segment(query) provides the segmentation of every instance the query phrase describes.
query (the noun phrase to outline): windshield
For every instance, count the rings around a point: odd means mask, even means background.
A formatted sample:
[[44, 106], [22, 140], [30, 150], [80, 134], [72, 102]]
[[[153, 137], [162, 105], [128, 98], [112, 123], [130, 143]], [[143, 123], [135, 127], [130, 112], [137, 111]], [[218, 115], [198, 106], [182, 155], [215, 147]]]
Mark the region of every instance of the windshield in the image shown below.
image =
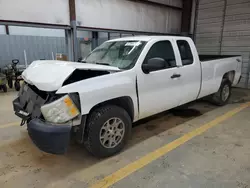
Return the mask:
[[84, 62], [89, 63], [101, 64], [108, 65], [120, 68], [121, 69], [131, 69], [135, 64], [140, 54], [146, 43], [145, 41], [116, 41], [114, 42], [108, 42], [104, 43], [98, 47], [87, 56], [84, 60]]

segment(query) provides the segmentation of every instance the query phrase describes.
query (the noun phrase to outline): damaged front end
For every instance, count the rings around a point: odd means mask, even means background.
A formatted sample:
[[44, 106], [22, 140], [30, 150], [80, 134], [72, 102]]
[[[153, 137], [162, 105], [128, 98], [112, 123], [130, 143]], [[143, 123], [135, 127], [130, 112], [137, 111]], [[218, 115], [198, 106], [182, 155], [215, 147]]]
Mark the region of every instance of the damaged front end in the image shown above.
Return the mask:
[[28, 133], [35, 144], [42, 150], [49, 153], [58, 154], [62, 154], [66, 152], [70, 139], [71, 133], [73, 132], [77, 142], [82, 143], [84, 138], [84, 130], [86, 115], [81, 115], [81, 108], [79, 94], [74, 92], [77, 88], [70, 89], [70, 91], [60, 92], [61, 94], [55, 93], [59, 90], [65, 87], [69, 87], [84, 80], [92, 79], [95, 77], [104, 76], [112, 73], [121, 71], [119, 68], [110, 66], [94, 64], [69, 62], [48, 60], [40, 61], [35, 61], [30, 65], [27, 68], [22, 74], [22, 76], [25, 82], [20, 90], [17, 98], [13, 101], [14, 113], [22, 119], [21, 125], [23, 125], [27, 122]]
[[80, 106], [79, 97], [77, 94], [72, 94], [58, 95], [53, 92], [48, 92], [42, 91], [38, 89], [34, 86], [26, 83], [24, 83], [19, 93], [17, 98], [13, 102], [13, 107], [16, 115], [20, 117], [22, 120], [21, 126], [27, 122], [27, 127], [29, 135], [37, 147], [43, 151], [50, 153], [57, 154], [62, 154], [66, 152], [68, 146], [73, 125], [77, 123], [80, 124], [81, 120]]

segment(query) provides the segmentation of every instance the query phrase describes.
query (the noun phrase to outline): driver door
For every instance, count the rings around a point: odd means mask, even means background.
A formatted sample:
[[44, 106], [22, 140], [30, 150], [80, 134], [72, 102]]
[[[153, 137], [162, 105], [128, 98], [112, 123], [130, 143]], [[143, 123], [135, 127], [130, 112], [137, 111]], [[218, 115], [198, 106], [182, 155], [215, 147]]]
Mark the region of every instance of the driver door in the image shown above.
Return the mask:
[[149, 73], [144, 73], [141, 69], [138, 73], [137, 79], [138, 83], [139, 99], [139, 118], [141, 119], [161, 112], [172, 108], [178, 106], [180, 100], [181, 92], [186, 92], [181, 90], [181, 77], [179, 69], [176, 64], [175, 54], [173, 49], [172, 42], [168, 40], [163, 41], [159, 41], [154, 43], [149, 50], [147, 54], [143, 63], [147, 63], [148, 60], [152, 58], [160, 58], [164, 59], [167, 64], [165, 68], [160, 70], [153, 71]]

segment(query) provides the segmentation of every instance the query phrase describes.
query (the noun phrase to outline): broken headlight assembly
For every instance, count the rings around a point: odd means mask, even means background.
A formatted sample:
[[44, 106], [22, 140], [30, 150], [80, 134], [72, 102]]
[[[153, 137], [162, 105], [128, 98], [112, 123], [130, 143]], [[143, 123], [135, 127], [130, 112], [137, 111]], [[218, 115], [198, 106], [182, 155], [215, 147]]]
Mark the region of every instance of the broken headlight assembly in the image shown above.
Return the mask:
[[69, 95], [66, 95], [48, 104], [46, 104], [41, 107], [41, 111], [43, 116], [46, 121], [53, 123], [62, 124], [67, 122], [78, 116], [80, 114], [79, 110], [72, 99]]

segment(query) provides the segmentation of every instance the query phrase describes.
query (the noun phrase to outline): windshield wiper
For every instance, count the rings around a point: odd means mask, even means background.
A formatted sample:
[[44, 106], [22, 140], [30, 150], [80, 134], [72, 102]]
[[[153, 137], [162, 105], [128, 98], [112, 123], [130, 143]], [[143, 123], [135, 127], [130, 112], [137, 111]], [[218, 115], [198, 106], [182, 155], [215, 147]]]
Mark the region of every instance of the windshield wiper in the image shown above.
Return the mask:
[[110, 64], [106, 63], [101, 63], [97, 62], [95, 64], [103, 65], [112, 66]]
[[83, 63], [90, 63], [95, 64], [104, 65], [111, 66], [111, 65], [107, 63], [95, 62], [97, 61], [88, 62], [84, 60], [80, 61]]

